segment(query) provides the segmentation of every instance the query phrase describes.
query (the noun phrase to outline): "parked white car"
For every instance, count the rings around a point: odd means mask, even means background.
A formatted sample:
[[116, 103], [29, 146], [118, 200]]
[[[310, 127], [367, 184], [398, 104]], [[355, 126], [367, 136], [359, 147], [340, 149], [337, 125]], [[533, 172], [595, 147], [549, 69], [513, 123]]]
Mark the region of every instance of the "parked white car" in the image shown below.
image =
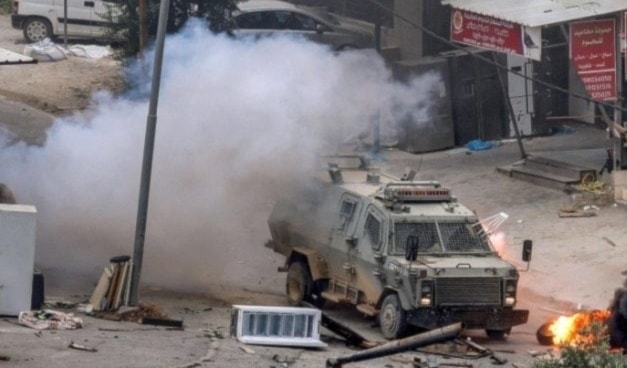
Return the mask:
[[278, 34], [290, 34], [302, 36], [312, 41], [329, 45], [335, 50], [374, 48], [374, 25], [369, 23], [310, 8], [298, 6], [287, 2], [276, 0], [249, 0], [238, 3], [239, 11], [234, 14], [235, 25], [234, 34], [238, 36], [252, 35], [257, 37]]
[[[21, 29], [27, 41], [32, 43], [64, 34], [64, 0], [15, 0], [11, 19], [13, 28]], [[107, 2], [113, 6], [113, 2], [105, 0], [67, 0], [67, 37], [96, 38], [105, 37], [108, 33], [107, 20], [101, 16], [108, 12]]]

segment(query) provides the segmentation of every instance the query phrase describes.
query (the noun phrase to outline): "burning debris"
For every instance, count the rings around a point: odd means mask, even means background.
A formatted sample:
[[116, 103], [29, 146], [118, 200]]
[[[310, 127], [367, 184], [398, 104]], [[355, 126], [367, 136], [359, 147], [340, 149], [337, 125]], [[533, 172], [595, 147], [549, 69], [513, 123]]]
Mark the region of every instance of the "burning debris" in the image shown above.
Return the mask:
[[620, 348], [627, 352], [627, 288], [616, 289], [615, 296], [608, 310], [595, 310], [577, 313], [571, 316], [561, 316], [545, 323], [538, 329], [536, 334], [538, 342], [543, 345], [553, 345], [581, 347], [584, 348], [593, 344], [601, 339], [609, 338], [610, 345], [614, 348]]
[[610, 313], [608, 310], [594, 310], [592, 311], [576, 313], [571, 316], [561, 316], [551, 320], [542, 325], [538, 330], [536, 335], [539, 343], [543, 345], [570, 345], [579, 346], [587, 344], [594, 338], [591, 327], [595, 324], [606, 326]]

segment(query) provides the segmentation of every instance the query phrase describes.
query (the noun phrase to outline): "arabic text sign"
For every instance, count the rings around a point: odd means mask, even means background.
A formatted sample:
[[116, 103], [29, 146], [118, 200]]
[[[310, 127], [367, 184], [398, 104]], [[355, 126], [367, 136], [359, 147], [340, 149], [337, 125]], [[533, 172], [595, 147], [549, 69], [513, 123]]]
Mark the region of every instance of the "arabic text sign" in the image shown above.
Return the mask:
[[470, 12], [458, 9], [452, 9], [451, 16], [451, 40], [461, 43], [507, 53], [521, 55], [538, 60], [540, 59], [540, 34], [539, 29], [530, 29], [530, 32], [525, 32], [525, 28], [518, 24], [499, 19]]
[[614, 19], [599, 20], [570, 23], [570, 57], [573, 65], [583, 82], [587, 92], [593, 100], [615, 100], [617, 96], [616, 77], [616, 32]]

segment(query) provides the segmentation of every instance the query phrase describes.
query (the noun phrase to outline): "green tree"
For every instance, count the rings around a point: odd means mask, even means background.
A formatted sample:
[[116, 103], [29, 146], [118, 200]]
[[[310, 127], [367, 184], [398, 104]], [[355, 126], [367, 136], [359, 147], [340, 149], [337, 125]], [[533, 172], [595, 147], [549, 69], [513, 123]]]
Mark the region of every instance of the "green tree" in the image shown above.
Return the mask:
[[[179, 30], [190, 17], [200, 17], [207, 20], [210, 30], [217, 33], [222, 32], [229, 32], [232, 28], [232, 14], [237, 8], [237, 0], [170, 0], [170, 5], [167, 28], [167, 33], [173, 33]], [[125, 42], [124, 55], [136, 55], [139, 51], [140, 43], [139, 0], [112, 0], [107, 9], [107, 14], [103, 15], [110, 23], [110, 35], [112, 39], [121, 39]], [[147, 31], [149, 38], [153, 39], [156, 35], [158, 23], [160, 0], [146, 0], [147, 4], [146, 14], [147, 24]]]

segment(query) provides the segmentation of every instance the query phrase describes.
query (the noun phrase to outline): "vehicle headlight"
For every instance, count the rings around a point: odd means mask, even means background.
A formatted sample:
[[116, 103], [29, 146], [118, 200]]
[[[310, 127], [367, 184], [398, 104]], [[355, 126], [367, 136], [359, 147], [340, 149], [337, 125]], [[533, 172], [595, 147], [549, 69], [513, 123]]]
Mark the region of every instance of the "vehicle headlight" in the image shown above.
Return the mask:
[[516, 302], [516, 280], [507, 280], [505, 286], [504, 300], [503, 301], [505, 306], [513, 306]]
[[417, 304], [423, 307], [432, 306], [433, 290], [433, 284], [431, 280], [422, 280], [417, 297]]

